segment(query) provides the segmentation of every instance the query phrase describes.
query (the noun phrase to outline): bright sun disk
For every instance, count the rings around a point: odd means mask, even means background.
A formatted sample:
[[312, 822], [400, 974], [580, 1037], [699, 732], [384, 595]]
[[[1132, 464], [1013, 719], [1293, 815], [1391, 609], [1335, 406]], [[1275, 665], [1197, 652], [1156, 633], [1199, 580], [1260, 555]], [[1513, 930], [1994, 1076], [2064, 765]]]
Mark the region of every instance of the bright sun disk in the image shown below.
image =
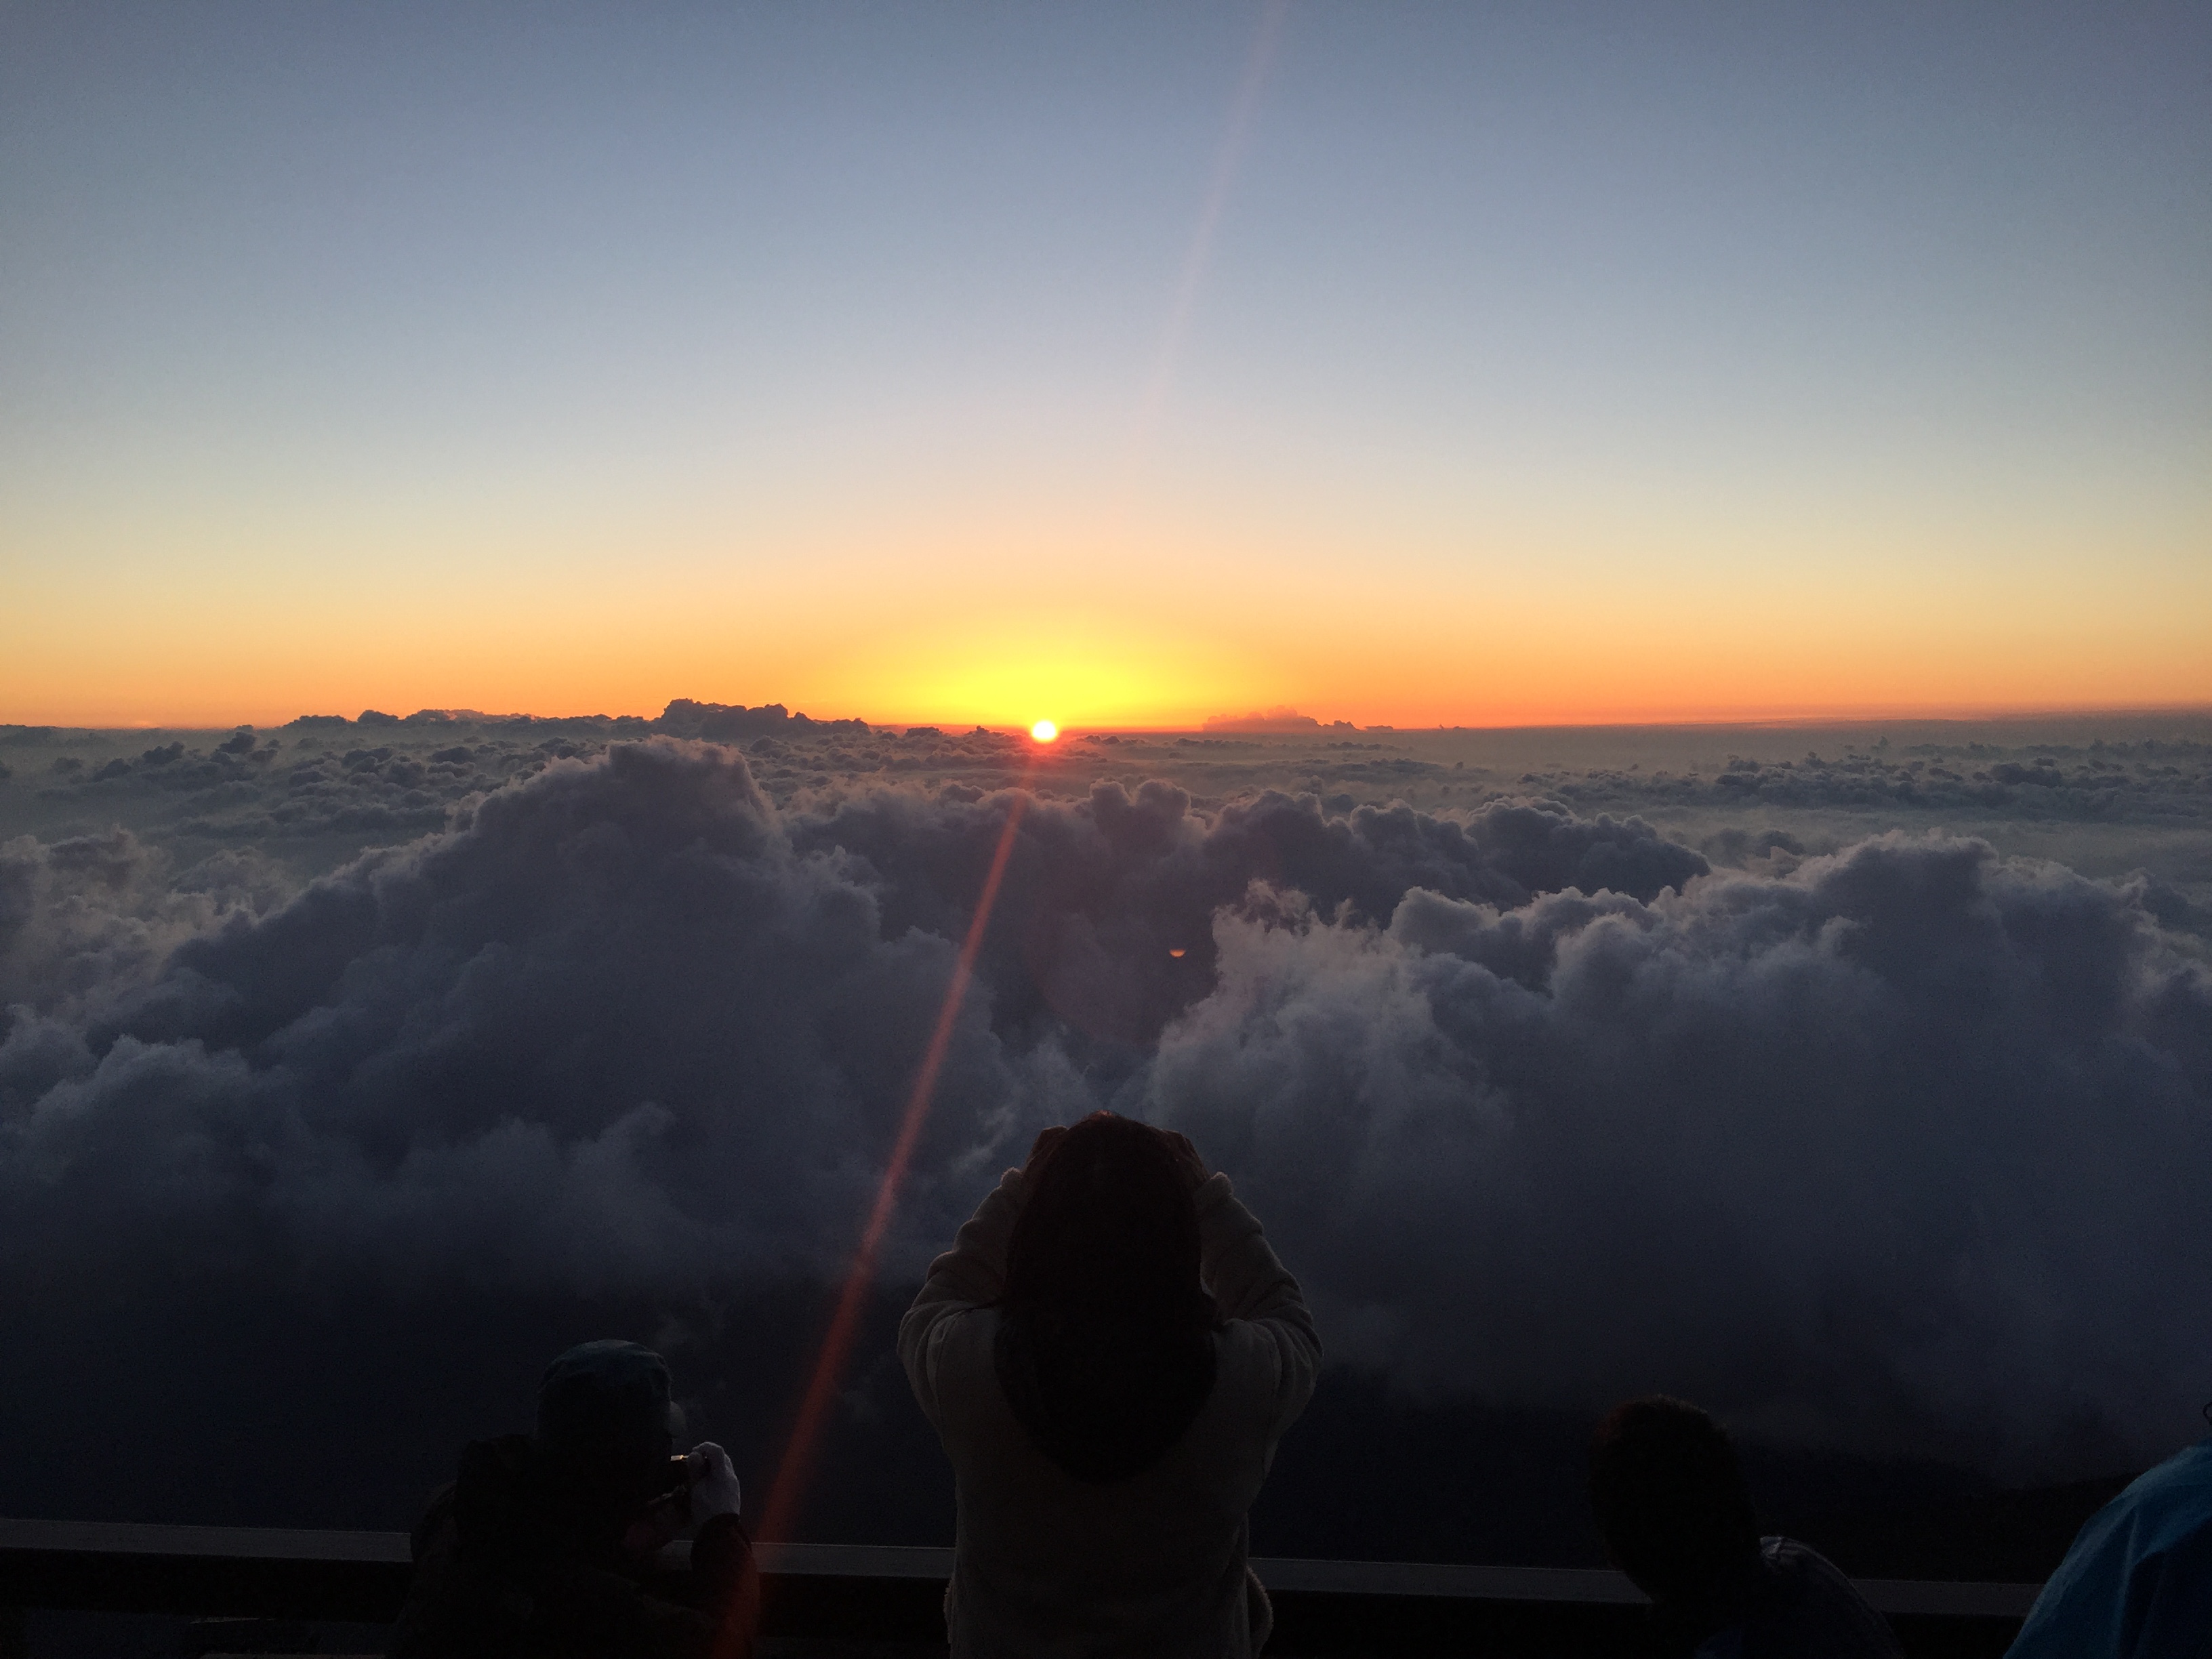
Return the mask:
[[1030, 734], [1034, 739], [1041, 743], [1048, 743], [1055, 740], [1060, 732], [1054, 721], [1042, 719], [1032, 726]]

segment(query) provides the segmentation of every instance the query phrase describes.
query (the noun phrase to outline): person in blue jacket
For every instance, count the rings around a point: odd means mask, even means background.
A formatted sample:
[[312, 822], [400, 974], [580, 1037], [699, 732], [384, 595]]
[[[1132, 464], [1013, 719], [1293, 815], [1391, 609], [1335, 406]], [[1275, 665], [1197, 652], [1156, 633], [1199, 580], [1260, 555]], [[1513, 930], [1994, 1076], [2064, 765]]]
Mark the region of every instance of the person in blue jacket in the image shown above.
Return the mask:
[[2012, 1659], [2212, 1659], [2212, 1439], [2207, 1437], [2144, 1474], [2084, 1523], [2062, 1563], [2041, 1591], [2008, 1656]]

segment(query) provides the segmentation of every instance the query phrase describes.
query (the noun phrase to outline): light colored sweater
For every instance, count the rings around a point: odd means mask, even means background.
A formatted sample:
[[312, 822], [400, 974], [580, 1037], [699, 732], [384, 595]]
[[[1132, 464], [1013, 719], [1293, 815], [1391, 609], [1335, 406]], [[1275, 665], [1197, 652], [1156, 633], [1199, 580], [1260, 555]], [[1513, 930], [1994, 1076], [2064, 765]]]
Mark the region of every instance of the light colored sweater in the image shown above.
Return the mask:
[[953, 1659], [1140, 1655], [1246, 1659], [1266, 1637], [1266, 1601], [1247, 1588], [1248, 1510], [1263, 1482], [1279, 1437], [1309, 1401], [1320, 1364], [1320, 1341], [1299, 1290], [1223, 1175], [1214, 1174], [1197, 1191], [1204, 1278], [1225, 1322], [1216, 1333], [1217, 1376], [1209, 1398], [1182, 1438], [1158, 1463], [1123, 1481], [1090, 1486], [1068, 1475], [1038, 1450], [1012, 1412], [995, 1375], [994, 1343], [1008, 1242], [1027, 1188], [1021, 1171], [1010, 1170], [933, 1267], [899, 1330], [899, 1352], [922, 1409], [935, 1426], [955, 1469], [957, 1504], [957, 1553], [946, 1614]]

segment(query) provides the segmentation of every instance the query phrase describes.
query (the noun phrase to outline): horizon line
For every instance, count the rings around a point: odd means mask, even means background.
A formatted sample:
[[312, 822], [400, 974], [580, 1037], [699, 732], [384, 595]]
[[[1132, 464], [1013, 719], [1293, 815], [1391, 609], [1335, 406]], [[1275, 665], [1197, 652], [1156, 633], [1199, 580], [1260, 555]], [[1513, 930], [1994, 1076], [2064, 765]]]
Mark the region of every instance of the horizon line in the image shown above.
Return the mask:
[[[1184, 718], [1059, 721], [1060, 736], [1148, 734], [1287, 738], [1349, 730], [1404, 734], [1526, 731], [1795, 728], [1845, 725], [2008, 724], [2044, 720], [2212, 717], [2212, 700], [2192, 702], [1973, 706], [1860, 705], [1796, 711], [1674, 711], [1424, 721], [1348, 720], [1289, 712], [1273, 724], [1260, 724], [1266, 715], [1219, 713]], [[302, 721], [340, 720], [358, 727], [362, 717], [386, 712], [368, 707], [354, 716], [308, 710], [283, 719], [210, 720], [204, 717], [97, 720], [0, 719], [0, 731], [230, 732], [244, 727], [278, 731]], [[773, 701], [759, 704], [707, 704], [717, 708], [786, 708], [791, 716], [823, 724], [855, 719], [872, 729], [890, 730], [931, 726], [1026, 734], [1032, 721], [943, 714], [898, 717], [823, 714]], [[427, 706], [404, 715], [386, 714], [393, 723], [428, 726], [443, 722], [417, 720], [418, 715], [447, 715], [455, 725], [522, 720], [660, 720], [668, 705], [648, 712], [592, 710], [546, 714], [524, 709], [490, 711]]]

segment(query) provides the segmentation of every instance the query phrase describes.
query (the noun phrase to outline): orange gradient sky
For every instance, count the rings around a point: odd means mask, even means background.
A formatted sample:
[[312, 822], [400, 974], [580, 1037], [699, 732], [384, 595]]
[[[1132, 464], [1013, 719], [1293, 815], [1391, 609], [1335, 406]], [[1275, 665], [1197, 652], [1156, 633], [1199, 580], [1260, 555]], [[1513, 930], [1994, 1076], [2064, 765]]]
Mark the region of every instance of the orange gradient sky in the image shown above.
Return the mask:
[[2154, 583], [2170, 602], [2155, 608], [2089, 566], [2002, 574], [1909, 556], [1796, 573], [1734, 571], [1692, 585], [1626, 560], [1563, 580], [1564, 555], [1517, 558], [1513, 550], [1403, 582], [1371, 582], [1356, 542], [1292, 559], [1201, 542], [1175, 559], [1141, 542], [1070, 556], [1043, 533], [967, 571], [927, 544], [892, 558], [805, 548], [784, 568], [719, 569], [714, 559], [573, 561], [524, 586], [434, 558], [371, 580], [201, 581], [183, 591], [118, 581], [85, 594], [28, 582], [39, 629], [11, 624], [0, 697], [11, 720], [80, 725], [279, 723], [301, 713], [452, 708], [546, 714], [655, 713], [673, 696], [890, 721], [1024, 725], [1047, 716], [1071, 726], [1176, 725], [1275, 704], [1365, 725], [1565, 723], [2162, 706], [2205, 702], [2212, 585], [2203, 564], [2179, 560]]
[[0, 722], [221, 726], [370, 708], [652, 714], [675, 696], [895, 722], [1170, 726], [1270, 706], [1395, 726], [1778, 718], [2212, 704], [2212, 235], [2199, 209], [2212, 154], [2197, 94], [2209, 32], [2187, 17], [2040, 21], [1994, 33], [1967, 15], [1790, 20], [1746, 32], [1715, 12], [1622, 8], [1601, 30], [1547, 14], [1253, 6], [1008, 16], [989, 9], [622, 19], [554, 30], [401, 6], [380, 22], [248, 3], [217, 15], [94, 6], [10, 14], [0, 68]]

